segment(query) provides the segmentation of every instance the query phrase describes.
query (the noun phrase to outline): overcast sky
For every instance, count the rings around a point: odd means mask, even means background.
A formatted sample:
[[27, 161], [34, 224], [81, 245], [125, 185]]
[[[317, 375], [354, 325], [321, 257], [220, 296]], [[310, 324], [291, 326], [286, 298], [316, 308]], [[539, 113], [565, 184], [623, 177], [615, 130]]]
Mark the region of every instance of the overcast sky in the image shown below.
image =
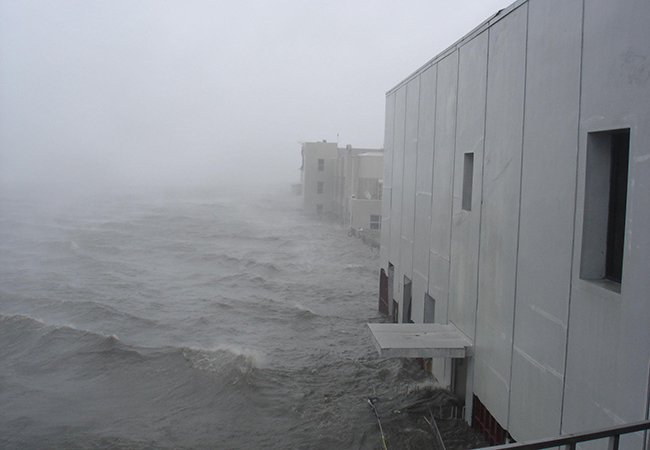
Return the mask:
[[251, 179], [299, 180], [300, 142], [326, 139], [346, 146], [378, 148], [383, 146], [385, 92], [494, 13], [510, 4], [512, 0], [416, 0], [412, 1], [352, 0], [311, 1], [307, 0], [211, 0], [0, 0], [0, 183], [34, 181], [44, 186], [73, 186], [77, 189], [120, 184], [209, 184]]

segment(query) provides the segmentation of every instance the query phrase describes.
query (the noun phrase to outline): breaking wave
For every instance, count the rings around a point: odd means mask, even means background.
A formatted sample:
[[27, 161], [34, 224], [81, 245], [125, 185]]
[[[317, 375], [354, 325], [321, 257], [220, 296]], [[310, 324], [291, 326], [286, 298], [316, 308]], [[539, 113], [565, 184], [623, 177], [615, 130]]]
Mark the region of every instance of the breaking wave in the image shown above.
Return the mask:
[[[379, 447], [376, 419], [365, 400], [370, 394], [381, 398], [380, 408], [400, 409], [397, 400], [412, 385], [427, 385], [418, 367], [411, 362], [378, 359], [364, 324], [379, 319], [376, 312], [377, 254], [341, 229], [300, 216], [297, 198], [273, 189], [260, 191], [178, 190], [98, 197], [72, 203], [34, 207], [34, 201], [0, 199], [0, 389], [0, 448], [144, 449], [277, 448], [351, 449]], [[400, 443], [393, 428], [393, 442]]]

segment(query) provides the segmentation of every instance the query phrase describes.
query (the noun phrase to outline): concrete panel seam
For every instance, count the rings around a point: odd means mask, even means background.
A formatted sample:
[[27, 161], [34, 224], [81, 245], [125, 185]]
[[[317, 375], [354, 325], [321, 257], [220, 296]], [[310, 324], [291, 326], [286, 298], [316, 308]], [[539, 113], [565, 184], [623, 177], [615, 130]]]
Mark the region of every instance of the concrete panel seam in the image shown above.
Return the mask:
[[[451, 263], [451, 251], [453, 231], [454, 209], [454, 203], [453, 199], [454, 197], [456, 157], [456, 148], [458, 121], [458, 100], [459, 96], [460, 62], [460, 47], [456, 52], [457, 59], [456, 72], [456, 80], [454, 104], [454, 133], [452, 153], [453, 154], [452, 169], [451, 190], [450, 213], [449, 241], [448, 250], [450, 261]], [[449, 323], [449, 294], [447, 300], [446, 317], [445, 322]], [[447, 284], [449, 290], [451, 282], [451, 266], [447, 275], [448, 279]]]
[[[572, 302], [574, 269], [576, 262], [576, 237], [577, 211], [579, 182], [580, 160], [580, 142], [582, 107], [583, 70], [585, 11], [585, 0], [582, 0], [581, 32], [580, 67], [578, 97], [578, 117], [576, 135], [576, 165], [574, 197], [573, 239], [571, 253], [571, 264], [569, 278], [569, 292], [567, 304], [567, 328], [565, 345], [564, 378], [566, 380], [568, 362], [568, 358], [570, 339], [570, 334], [571, 308]], [[566, 394], [566, 381], [562, 385], [562, 391], [560, 413], [560, 433], [564, 433], [564, 410]]]
[[[418, 157], [420, 145], [419, 133], [420, 127], [420, 119], [419, 121], [420, 112], [422, 89], [422, 78], [419, 73], [417, 105], [417, 126], [415, 132], [417, 142], [415, 148], [415, 190], [414, 188], [415, 194], [413, 198], [413, 228], [412, 232], [413, 240], [413, 247], [415, 244], [416, 230], [417, 204], [416, 198], [417, 196], [417, 177]], [[415, 247], [411, 252], [411, 265], [412, 271], [415, 271]]]
[[[489, 81], [490, 40], [491, 29], [489, 27], [487, 31], [486, 54], [485, 79], [484, 111], [483, 124], [482, 155], [481, 160], [481, 196], [479, 204], [480, 205], [478, 229], [479, 243], [477, 251], [477, 261], [480, 263], [481, 250], [480, 239], [482, 228], [484, 188], [485, 147], [487, 123], [487, 97]], [[476, 275], [477, 295], [474, 316], [474, 331], [473, 329], [475, 344], [476, 345], [477, 336], [476, 329], [477, 331], [479, 303], [478, 291], [480, 280], [480, 271], [477, 266]]]
[[[525, 139], [527, 79], [529, 61], [528, 56], [529, 32], [530, 9], [528, 3], [526, 3], [526, 35], [524, 55], [524, 64], [523, 97], [522, 101], [523, 105], [522, 116], [522, 130], [520, 152], [521, 152], [520, 161], [519, 199], [517, 225], [517, 231], [514, 270], [514, 294], [513, 303], [512, 330], [511, 349], [510, 364], [509, 387], [511, 386], [513, 374], [513, 361], [515, 346], [515, 336], [517, 304], [517, 288], [519, 268], [518, 264], [519, 260], [521, 225], [521, 212], [522, 208], [521, 201], [523, 182], [524, 154], [523, 149]], [[509, 390], [509, 396], [507, 406], [507, 422], [506, 429], [510, 429], [510, 411], [512, 398]], [[510, 165], [511, 159], [506, 166]]]
[[[436, 128], [434, 124], [433, 129], [432, 152], [433, 152], [431, 172], [432, 170], [432, 179], [431, 183], [433, 192], [433, 186], [435, 186], [435, 169], [436, 149]], [[435, 82], [434, 91], [435, 95], [433, 117], [435, 122], [437, 112], [438, 96], [438, 66], [436, 63], [435, 68]], [[428, 291], [429, 279], [431, 267], [431, 254], [435, 252], [431, 252], [432, 242], [432, 238], [429, 241], [429, 252], [427, 276], [427, 293]], [[430, 236], [433, 222], [433, 195], [431, 195], [430, 206], [429, 234]]]

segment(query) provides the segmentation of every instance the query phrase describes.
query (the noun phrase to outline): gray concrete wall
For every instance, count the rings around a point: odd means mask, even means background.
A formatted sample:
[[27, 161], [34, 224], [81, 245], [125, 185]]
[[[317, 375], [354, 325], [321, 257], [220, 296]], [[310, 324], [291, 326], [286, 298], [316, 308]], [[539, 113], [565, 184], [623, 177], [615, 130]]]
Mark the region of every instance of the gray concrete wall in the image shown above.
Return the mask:
[[433, 172], [434, 142], [434, 124], [436, 85], [436, 71], [434, 69], [423, 72], [420, 77], [419, 116], [419, 122], [417, 142], [417, 159], [415, 197], [415, 216], [414, 241], [413, 264], [413, 320], [420, 323], [424, 321], [424, 302], [425, 294], [428, 290], [429, 258]]
[[[647, 25], [650, 14], [650, 3], [642, 0], [610, 1], [597, 0], [585, 2], [582, 68], [582, 88], [579, 131], [578, 188], [569, 324], [569, 335], [562, 428], [567, 431], [647, 418], [648, 381], [650, 352], [650, 311], [648, 297], [650, 290], [650, 232], [650, 115], [648, 110], [650, 103], [650, 30]], [[588, 133], [630, 127], [630, 158], [628, 182], [624, 267], [620, 292], [613, 291], [594, 281], [580, 279], [580, 273], [587, 144]], [[582, 408], [592, 411], [587, 415], [581, 413]]]
[[[535, 439], [560, 434], [565, 353], [571, 269], [571, 248], [573, 244], [573, 223], [575, 207], [576, 152], [566, 150], [577, 148], [578, 107], [579, 103], [582, 0], [556, 0], [529, 3], [529, 15], [525, 113], [520, 222], [513, 352], [509, 427]], [[528, 406], [534, 401], [540, 406], [532, 409]]]
[[[385, 157], [381, 263], [385, 270], [389, 261], [396, 266], [395, 286], [402, 285], [404, 274], [413, 280], [413, 320], [423, 322], [425, 293], [436, 299], [435, 322], [453, 323], [474, 342], [474, 357], [469, 360], [468, 391], [477, 395], [503, 427], [517, 440], [527, 440], [647, 418], [650, 387], [650, 276], [650, 107], [650, 3], [645, 0], [519, 0], [421, 68], [387, 95]], [[630, 128], [630, 148], [623, 276], [621, 284], [581, 278], [581, 267], [591, 238], [584, 236], [588, 133]], [[442, 384], [449, 385], [452, 370], [448, 360], [434, 361], [433, 372]], [[467, 154], [473, 154], [471, 208], [467, 208]], [[639, 436], [624, 439], [629, 448], [641, 448]]]
[[358, 162], [358, 170], [355, 175], [357, 179], [360, 178], [370, 178], [383, 179], [383, 154], [379, 152], [369, 152], [367, 153], [363, 153], [355, 157]]
[[[317, 210], [317, 205], [323, 205], [322, 213], [336, 213], [334, 200], [336, 172], [337, 172], [336, 161], [338, 150], [337, 143], [317, 142], [303, 143], [303, 211], [308, 214], [316, 214]], [[325, 159], [324, 171], [318, 171], [318, 159]], [[317, 191], [318, 182], [323, 182], [323, 191], [320, 195]]]
[[[458, 53], [452, 53], [430, 69], [437, 71], [437, 80], [435, 106], [433, 182], [431, 220], [429, 276], [429, 295], [436, 300], [435, 313], [436, 322], [447, 323], [448, 319], [450, 256], [453, 172], [456, 120], [458, 65]], [[433, 374], [443, 385], [448, 386], [451, 381], [451, 360], [433, 360]]]
[[[452, 227], [449, 320], [462, 330], [471, 339], [475, 339], [475, 325], [476, 321], [479, 238], [481, 211], [481, 191], [485, 112], [488, 36], [488, 32], [483, 32], [459, 51], [459, 67], [457, 125], [453, 172]], [[462, 206], [464, 163], [465, 153], [474, 153], [474, 169], [473, 173], [471, 210], [464, 210]]]
[[363, 229], [367, 231], [371, 230], [370, 219], [372, 215], [381, 215], [382, 204], [380, 200], [352, 199], [350, 202], [351, 228], [358, 229]]
[[[406, 117], [404, 141], [404, 155], [401, 227], [400, 252], [400, 263], [397, 271], [399, 286], [400, 311], [406, 312], [403, 303], [403, 291], [404, 275], [413, 281], [413, 260], [415, 216], [415, 199], [416, 177], [419, 112], [419, 98], [420, 78], [416, 77], [406, 84]], [[400, 314], [400, 321], [402, 321], [403, 314]]]
[[490, 28], [489, 41], [488, 82], [487, 88], [480, 241], [477, 322], [474, 391], [503, 427], [508, 424], [508, 407], [516, 274], [518, 221], [521, 168], [526, 40], [527, 4], [523, 4]]
[[[383, 189], [382, 200], [382, 223], [380, 241], [380, 266], [386, 270], [388, 266], [390, 254], [391, 218], [393, 213], [392, 206], [392, 176], [394, 164], [393, 156], [395, 116], [395, 104], [396, 94], [388, 96], [386, 100], [385, 128], [384, 145]], [[392, 298], [392, 291], [389, 294], [389, 302]]]
[[[334, 211], [337, 215], [340, 223], [344, 226], [355, 228], [367, 228], [370, 222], [369, 218], [362, 218], [358, 217], [353, 221], [353, 209], [351, 203], [353, 199], [366, 199], [366, 193], [370, 194], [370, 199], [380, 202], [381, 196], [379, 181], [383, 176], [383, 152], [378, 150], [370, 151], [366, 149], [356, 149], [350, 146], [338, 149], [338, 155], [334, 163], [336, 168], [336, 175], [334, 179]], [[381, 211], [373, 207], [373, 215], [381, 215]], [[358, 223], [367, 223], [368, 225], [357, 226]]]
[[395, 270], [393, 288], [393, 293], [389, 292], [390, 297], [397, 300], [401, 291], [403, 275], [403, 270], [397, 270], [400, 265], [401, 241], [402, 205], [402, 198], [404, 189], [403, 184], [404, 152], [404, 144], [406, 117], [406, 95], [407, 87], [404, 85], [398, 89], [395, 95], [395, 107], [393, 141], [393, 145], [392, 149], [393, 155], [392, 185], [391, 200], [390, 222], [389, 261], [395, 266]]

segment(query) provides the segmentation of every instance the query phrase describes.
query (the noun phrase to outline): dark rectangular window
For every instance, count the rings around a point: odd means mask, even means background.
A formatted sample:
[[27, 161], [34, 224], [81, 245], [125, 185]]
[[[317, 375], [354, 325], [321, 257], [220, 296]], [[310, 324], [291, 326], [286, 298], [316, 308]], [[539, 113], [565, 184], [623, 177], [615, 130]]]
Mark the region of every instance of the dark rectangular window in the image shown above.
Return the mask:
[[612, 137], [609, 204], [607, 237], [606, 278], [620, 283], [622, 278], [624, 245], [627, 191], [629, 156], [629, 129], [624, 132], [615, 133]]
[[324, 182], [319, 181], [318, 183], [317, 181], [317, 194], [323, 194], [323, 192]]
[[389, 311], [389, 315], [393, 318], [393, 322], [397, 322], [397, 314], [394, 309], [394, 307], [397, 303], [394, 298], [394, 265], [388, 261], [388, 293]]
[[381, 227], [381, 216], [379, 215], [370, 215], [370, 229], [373, 230], [379, 230]]
[[324, 171], [324, 167], [325, 161], [324, 159], [318, 159], [318, 171]]
[[412, 319], [412, 282], [408, 277], [404, 276], [403, 306], [403, 312], [402, 323], [415, 323]]
[[388, 290], [388, 276], [382, 267], [380, 270], [380, 283], [379, 296], [378, 309], [381, 314], [385, 315], [389, 315], [389, 304], [388, 299], [389, 295]]
[[472, 203], [473, 175], [474, 155], [473, 153], [465, 153], [464, 156], [463, 179], [462, 194], [462, 209], [467, 211], [471, 211]]
[[430, 294], [425, 293], [424, 312], [424, 323], [435, 323], [435, 299], [429, 295]]
[[620, 284], [622, 279], [624, 252], [630, 135], [630, 129], [623, 129], [589, 133], [587, 141], [587, 152], [585, 186], [585, 197], [581, 262], [581, 279], [606, 279]]
[[320, 214], [323, 212], [323, 205], [321, 204], [317, 204], [316, 207], [316, 211], [319, 215]]

